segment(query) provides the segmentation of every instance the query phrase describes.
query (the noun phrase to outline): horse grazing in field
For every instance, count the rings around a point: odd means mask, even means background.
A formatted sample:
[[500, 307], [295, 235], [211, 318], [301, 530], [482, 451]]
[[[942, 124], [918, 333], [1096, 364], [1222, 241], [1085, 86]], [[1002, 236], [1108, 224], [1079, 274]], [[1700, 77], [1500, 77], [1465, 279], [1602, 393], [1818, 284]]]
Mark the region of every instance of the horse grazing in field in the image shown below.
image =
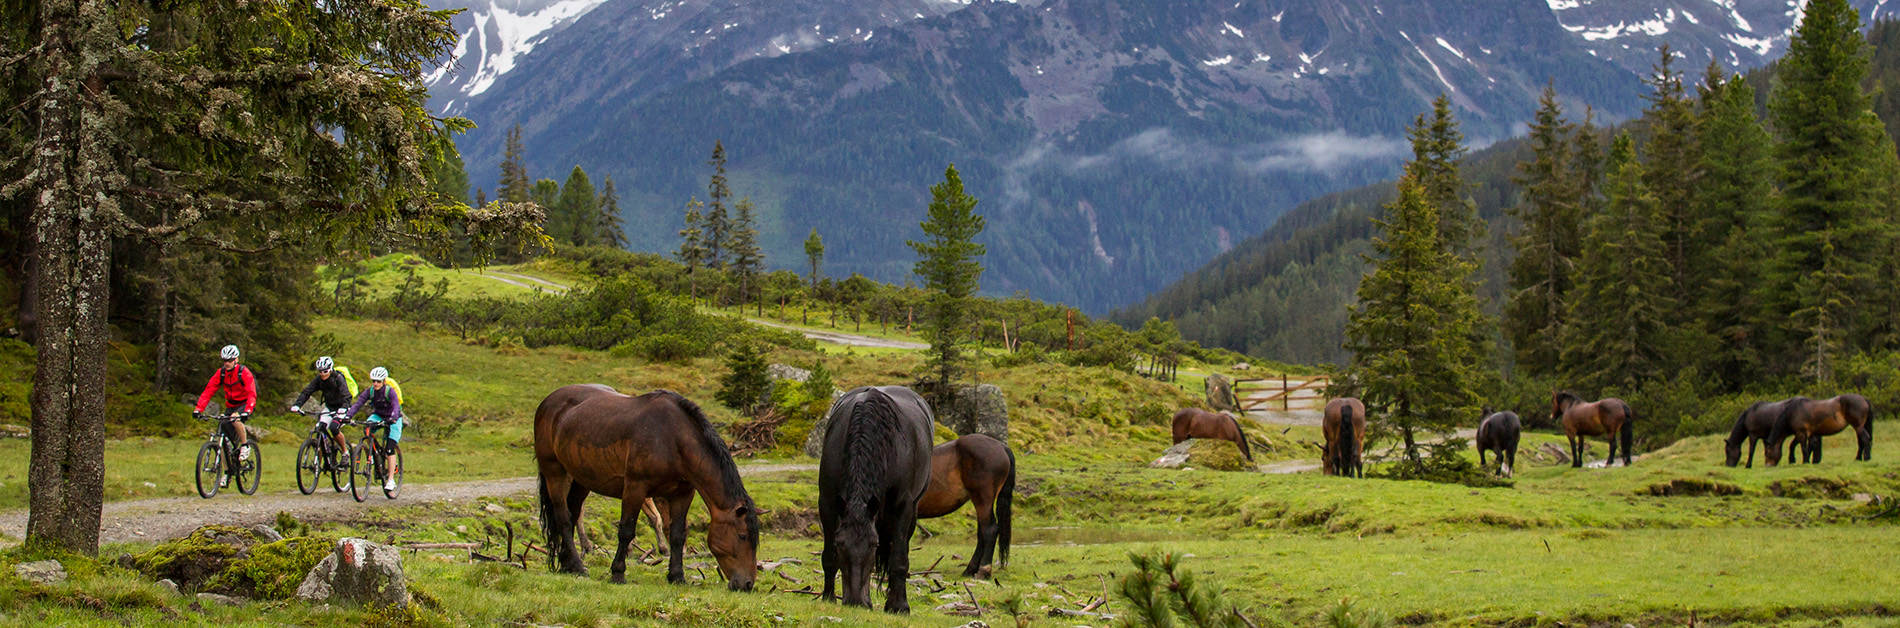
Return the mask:
[[1247, 438], [1235, 418], [1228, 414], [1211, 412], [1197, 408], [1190, 407], [1181, 409], [1174, 414], [1172, 421], [1172, 443], [1178, 444], [1191, 438], [1219, 439], [1234, 442], [1239, 447], [1243, 457], [1250, 462], [1253, 460]]
[[1366, 430], [1366, 412], [1363, 403], [1355, 398], [1339, 398], [1328, 402], [1323, 411], [1322, 430], [1326, 441], [1322, 458], [1323, 472], [1328, 475], [1336, 475], [1348, 477], [1363, 477], [1362, 457]]
[[[1803, 446], [1802, 462], [1819, 463], [1822, 459], [1822, 438], [1850, 428], [1854, 429], [1858, 445], [1855, 460], [1864, 461], [1871, 460], [1873, 411], [1869, 402], [1862, 396], [1850, 393], [1823, 400], [1796, 398], [1787, 403], [1770, 436], [1764, 453], [1771, 467], [1779, 462], [1781, 445], [1786, 438], [1793, 437], [1795, 443]], [[1790, 450], [1788, 463], [1794, 463], [1794, 452]]]
[[1495, 452], [1500, 465], [1500, 474], [1507, 479], [1513, 475], [1514, 460], [1521, 434], [1521, 423], [1518, 415], [1510, 410], [1491, 414], [1482, 420], [1477, 430], [1476, 444], [1480, 458], [1480, 467], [1486, 466], [1485, 455], [1487, 451]]
[[908, 614], [909, 543], [918, 517], [918, 503], [930, 485], [934, 415], [923, 399], [910, 389], [899, 386], [854, 388], [831, 406], [819, 470], [819, 512], [824, 540], [821, 558], [825, 582], [822, 596], [827, 600], [835, 600], [834, 577], [842, 570], [844, 603], [870, 608], [869, 585], [873, 573], [882, 572], [889, 578], [884, 611]]
[[972, 434], [936, 446], [932, 452], [929, 485], [917, 506], [917, 519], [926, 519], [946, 516], [960, 509], [963, 504], [973, 501], [978, 527], [977, 547], [963, 575], [970, 578], [989, 567], [993, 553], [999, 556], [1001, 565], [1008, 565], [1015, 472], [1015, 460], [1012, 452], [1002, 442], [983, 434]]
[[705, 501], [710, 519], [706, 541], [730, 590], [750, 591], [756, 579], [759, 524], [756, 507], [748, 494], [726, 445], [696, 404], [671, 391], [657, 390], [633, 398], [601, 384], [565, 386], [553, 392], [537, 407], [533, 427], [541, 526], [548, 543], [550, 567], [566, 573], [587, 574], [574, 543], [576, 520], [588, 495], [595, 494], [622, 499], [617, 546], [611, 569], [611, 582], [624, 584], [627, 550], [638, 528], [642, 507], [650, 497], [661, 498], [666, 505], [670, 555], [668, 582], [684, 583], [683, 562], [687, 517], [695, 493]]
[[[1734, 467], [1743, 463], [1743, 453], [1742, 446], [1746, 441], [1747, 447], [1745, 468], [1751, 468], [1757, 443], [1767, 441], [1771, 438], [1774, 426], [1789, 404], [1807, 399], [1800, 397], [1774, 402], [1756, 402], [1743, 411], [1735, 422], [1730, 434], [1725, 441], [1725, 466]], [[1800, 447], [1798, 441], [1795, 446]]]
[[1629, 466], [1632, 453], [1634, 413], [1626, 402], [1616, 398], [1608, 398], [1593, 402], [1586, 402], [1576, 395], [1567, 391], [1559, 391], [1553, 395], [1552, 420], [1561, 424], [1569, 441], [1574, 468], [1581, 468], [1588, 448], [1587, 436], [1605, 436], [1609, 443], [1609, 454], [1605, 462], [1606, 467], [1611, 466], [1615, 460], [1620, 436], [1625, 467]]

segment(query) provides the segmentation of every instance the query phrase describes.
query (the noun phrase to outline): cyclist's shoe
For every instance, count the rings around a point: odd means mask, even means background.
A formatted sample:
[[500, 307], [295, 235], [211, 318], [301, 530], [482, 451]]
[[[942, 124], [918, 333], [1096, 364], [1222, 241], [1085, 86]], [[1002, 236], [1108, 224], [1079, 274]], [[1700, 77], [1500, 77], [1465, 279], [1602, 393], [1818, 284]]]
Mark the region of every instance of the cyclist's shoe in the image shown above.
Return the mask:
[[230, 479], [229, 474], [220, 476], [218, 484], [220, 489], [221, 488], [229, 487], [228, 486]]
[[388, 491], [393, 491], [396, 487], [396, 479], [393, 475], [384, 482], [383, 490]]
[[239, 447], [238, 459], [240, 463], [249, 461], [251, 452], [249, 447]]

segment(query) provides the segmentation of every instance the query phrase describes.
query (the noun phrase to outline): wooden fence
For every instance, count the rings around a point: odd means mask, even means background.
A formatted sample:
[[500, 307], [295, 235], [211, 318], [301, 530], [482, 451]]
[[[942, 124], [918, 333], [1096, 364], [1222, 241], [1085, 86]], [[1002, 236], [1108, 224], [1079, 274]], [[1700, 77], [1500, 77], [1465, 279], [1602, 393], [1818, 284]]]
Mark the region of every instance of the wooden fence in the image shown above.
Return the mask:
[[1321, 376], [1292, 376], [1284, 375], [1256, 378], [1238, 378], [1234, 380], [1235, 396], [1242, 412], [1263, 411], [1322, 410], [1328, 400], [1323, 391], [1331, 383], [1328, 378]]

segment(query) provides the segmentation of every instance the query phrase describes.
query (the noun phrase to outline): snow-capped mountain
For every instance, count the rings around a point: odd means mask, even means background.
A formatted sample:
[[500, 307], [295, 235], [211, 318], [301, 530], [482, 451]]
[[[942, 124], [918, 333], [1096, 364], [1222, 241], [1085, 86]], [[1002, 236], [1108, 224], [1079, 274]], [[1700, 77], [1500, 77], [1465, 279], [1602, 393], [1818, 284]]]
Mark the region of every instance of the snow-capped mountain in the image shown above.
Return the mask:
[[[1658, 59], [1658, 49], [1665, 41], [1680, 55], [1676, 68], [1694, 77], [1712, 60], [1731, 70], [1757, 67], [1782, 56], [1807, 0], [1545, 0], [1565, 29], [1580, 39], [1591, 54], [1610, 60], [1639, 75], [1647, 74]], [[1849, 0], [1862, 14], [1863, 24], [1870, 25], [1879, 17], [1894, 17], [1900, 1], [1884, 0]]]

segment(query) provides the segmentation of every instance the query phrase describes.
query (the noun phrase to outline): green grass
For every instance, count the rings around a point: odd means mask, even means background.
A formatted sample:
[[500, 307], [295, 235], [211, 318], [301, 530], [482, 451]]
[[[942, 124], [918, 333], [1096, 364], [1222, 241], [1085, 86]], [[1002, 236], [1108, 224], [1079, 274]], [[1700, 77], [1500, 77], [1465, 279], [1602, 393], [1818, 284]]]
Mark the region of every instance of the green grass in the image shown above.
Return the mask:
[[[448, 295], [457, 298], [524, 298], [554, 290], [537, 282], [510, 275], [520, 275], [563, 286], [574, 287], [581, 281], [577, 277], [551, 264], [542, 262], [469, 268], [438, 268], [413, 255], [393, 254], [366, 261], [363, 294], [365, 299], [383, 298], [395, 293], [407, 279], [401, 269], [405, 266], [415, 268], [417, 276], [431, 289], [441, 281], [447, 281]], [[319, 281], [319, 292], [327, 294], [334, 290], [334, 280]], [[320, 267], [317, 272], [322, 277], [326, 277], [327, 267]]]

